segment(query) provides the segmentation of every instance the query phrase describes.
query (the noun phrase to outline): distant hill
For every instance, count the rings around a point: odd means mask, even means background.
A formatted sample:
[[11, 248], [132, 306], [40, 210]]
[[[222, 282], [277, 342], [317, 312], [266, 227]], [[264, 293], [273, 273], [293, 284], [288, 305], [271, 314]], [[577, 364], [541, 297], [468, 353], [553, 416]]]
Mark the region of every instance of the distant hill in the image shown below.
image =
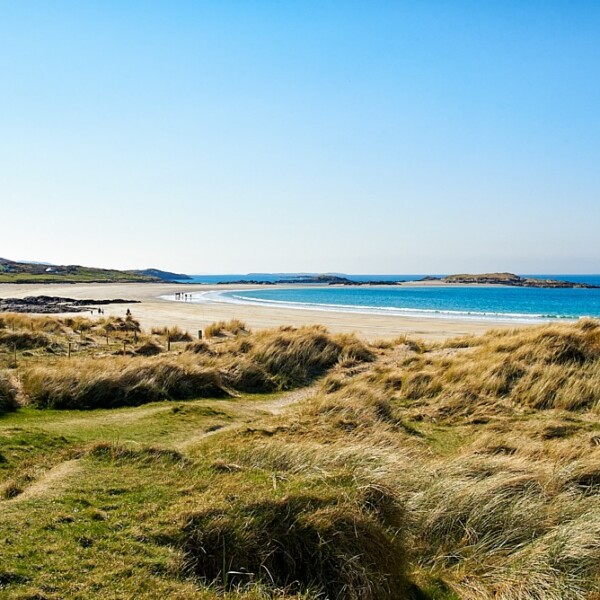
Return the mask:
[[191, 281], [193, 278], [185, 274], [180, 274], [161, 270], [152, 268], [141, 270], [136, 270], [132, 271], [132, 273], [155, 278], [165, 281]]
[[78, 265], [50, 265], [42, 263], [26, 263], [0, 258], [0, 283], [74, 283], [151, 282], [161, 281], [160, 278], [136, 272], [86, 267]]

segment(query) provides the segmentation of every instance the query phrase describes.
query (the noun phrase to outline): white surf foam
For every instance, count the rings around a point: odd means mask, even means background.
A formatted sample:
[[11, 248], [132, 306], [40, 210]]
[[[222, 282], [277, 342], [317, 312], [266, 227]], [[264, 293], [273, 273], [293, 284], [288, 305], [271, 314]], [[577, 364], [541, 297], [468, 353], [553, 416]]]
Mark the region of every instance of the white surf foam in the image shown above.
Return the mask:
[[[264, 307], [331, 312], [337, 312], [353, 314], [376, 314], [388, 316], [400, 316], [416, 318], [493, 321], [498, 322], [531, 323], [547, 322], [557, 320], [575, 320], [576, 316], [521, 313], [424, 309], [400, 307], [364, 306], [341, 304], [334, 304], [286, 301], [258, 298], [243, 295], [249, 291], [261, 291], [259, 290], [245, 290], [215, 290], [196, 293], [192, 293], [188, 302], [200, 304], [217, 303], [260, 306]], [[178, 301], [174, 295], [161, 297], [173, 301]]]

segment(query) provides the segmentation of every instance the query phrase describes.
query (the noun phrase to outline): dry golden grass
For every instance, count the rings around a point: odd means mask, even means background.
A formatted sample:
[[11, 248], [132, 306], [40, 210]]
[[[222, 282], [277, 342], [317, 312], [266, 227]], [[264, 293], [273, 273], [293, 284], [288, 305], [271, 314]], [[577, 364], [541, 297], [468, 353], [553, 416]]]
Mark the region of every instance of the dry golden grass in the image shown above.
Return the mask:
[[438, 419], [453, 416], [464, 418], [476, 418], [531, 408], [540, 409], [561, 409], [573, 411], [595, 409], [600, 399], [600, 324], [585, 319], [574, 325], [552, 325], [513, 331], [497, 331], [481, 337], [450, 341], [442, 348], [416, 356], [407, 357], [398, 379], [398, 369], [389, 369], [390, 387], [400, 387], [399, 395], [409, 400], [425, 400], [437, 397], [437, 403], [425, 403], [428, 411], [435, 411]]
[[[65, 327], [71, 327], [66, 323], [69, 321], [79, 321], [79, 317], [72, 319], [60, 319], [56, 317], [46, 316], [31, 316], [26, 314], [16, 313], [4, 313], [0, 315], [0, 329], [8, 329], [15, 330], [19, 329], [33, 331], [42, 331], [48, 333], [58, 333], [63, 332]], [[81, 320], [91, 324], [91, 321], [82, 318]]]
[[[569, 325], [551, 325], [490, 334], [429, 346], [403, 339], [368, 347], [352, 337], [331, 335], [317, 327], [218, 336], [188, 345], [185, 350], [152, 357], [116, 356], [36, 359], [22, 367], [23, 393], [38, 405], [87, 408], [202, 395], [203, 386], [216, 384], [217, 390], [271, 391], [302, 385], [326, 373], [315, 396], [276, 416], [261, 416], [179, 450], [97, 443], [86, 457], [150, 478], [161, 469], [184, 490], [165, 509], [168, 513], [155, 523], [157, 538], [179, 557], [174, 566], [177, 576], [218, 597], [387, 598], [494, 600], [592, 600], [600, 585], [600, 422], [600, 324], [587, 320]], [[5, 494], [17, 494], [21, 479], [12, 479]]]
[[241, 333], [248, 333], [249, 329], [244, 322], [237, 319], [235, 319], [228, 321], [220, 321], [212, 324], [205, 328], [204, 332], [205, 338], [221, 337], [225, 335], [237, 335]]
[[42, 348], [49, 347], [52, 342], [51, 338], [45, 333], [38, 331], [12, 331], [0, 330], [0, 345], [8, 347], [10, 349], [16, 348], [18, 350], [28, 350], [36, 348]]
[[[470, 599], [501, 598], [505, 600], [591, 598], [600, 583], [600, 512], [597, 500], [600, 493], [600, 429], [597, 418], [600, 328], [594, 323], [584, 322], [567, 326], [548, 326], [499, 334], [495, 332], [467, 344], [463, 342], [416, 351], [404, 346], [380, 347], [377, 365], [367, 370], [334, 372], [324, 381], [321, 395], [269, 428], [275, 435], [257, 432], [227, 458], [244, 467], [249, 464], [288, 473], [319, 471], [325, 476], [344, 465], [350, 466], [354, 477], [385, 485], [407, 513], [403, 530], [412, 548], [412, 577], [428, 588], [427, 581], [442, 579], [448, 596]], [[544, 377], [546, 393], [531, 384]], [[549, 402], [547, 388], [554, 390]]]
[[23, 389], [30, 403], [38, 408], [77, 409], [109, 408], [121, 406], [135, 406], [150, 402], [205, 397], [222, 397], [227, 395], [219, 373], [216, 369], [173, 358], [157, 359], [112, 357], [108, 359], [76, 359], [61, 368], [40, 366], [26, 370], [23, 376]]
[[[77, 352], [69, 358], [56, 358], [51, 363], [42, 355], [28, 359], [22, 371], [22, 392], [25, 401], [38, 408], [77, 409], [107, 408], [121, 406], [134, 406], [153, 401], [226, 396], [235, 391], [248, 392], [268, 392], [306, 384], [338, 362], [361, 362], [372, 358], [370, 351], [352, 336], [333, 336], [319, 327], [270, 331], [224, 338], [216, 338], [211, 342], [197, 341], [188, 345], [185, 352], [168, 352], [151, 338], [140, 334], [137, 345], [130, 337], [124, 337], [128, 342], [107, 356], [104, 334], [108, 330], [131, 336], [131, 321], [112, 318], [101, 321], [88, 329], [77, 321], [70, 324], [88, 332], [87, 337], [77, 336]], [[42, 336], [47, 348], [61, 337], [38, 332], [31, 333], [28, 328], [0, 332], [10, 336]], [[187, 334], [173, 327], [169, 332], [187, 340]], [[60, 322], [61, 327], [67, 328], [66, 323]]]
[[267, 579], [272, 586], [292, 592], [305, 592], [311, 588], [327, 597], [354, 600], [369, 600], [405, 597], [408, 587], [406, 575], [407, 552], [394, 526], [395, 513], [382, 510], [380, 505], [386, 502], [386, 496], [375, 489], [366, 488], [358, 497], [294, 493], [279, 499], [248, 500], [243, 498], [235, 502], [211, 503], [210, 508], [184, 515], [180, 536], [176, 543], [183, 549], [185, 569], [204, 581], [218, 582], [227, 589], [255, 579]]
[[6, 412], [14, 410], [16, 407], [16, 390], [13, 383], [7, 373], [0, 372], [0, 416]]
[[158, 328], [156, 327], [152, 328], [151, 333], [156, 336], [160, 336], [173, 342], [189, 342], [193, 339], [190, 333], [181, 329], [180, 327], [176, 326], [170, 327], [162, 327]]

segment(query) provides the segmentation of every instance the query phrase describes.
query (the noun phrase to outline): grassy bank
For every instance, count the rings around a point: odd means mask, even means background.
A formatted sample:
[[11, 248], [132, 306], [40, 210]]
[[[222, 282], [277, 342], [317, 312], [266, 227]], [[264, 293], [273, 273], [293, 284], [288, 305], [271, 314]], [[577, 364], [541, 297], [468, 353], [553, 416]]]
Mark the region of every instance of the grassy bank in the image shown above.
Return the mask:
[[76, 265], [51, 265], [31, 263], [24, 263], [0, 259], [0, 283], [107, 283], [118, 282], [122, 283], [137, 282], [158, 282], [159, 278], [134, 272], [88, 267]]
[[[7, 406], [0, 420], [0, 542], [2, 549], [0, 593], [10, 598], [194, 598], [507, 599], [593, 599], [600, 584], [600, 514], [598, 510], [600, 433], [598, 419], [600, 347], [600, 325], [595, 321], [501, 332], [431, 346], [405, 339], [366, 346], [352, 337], [332, 336], [321, 328], [284, 329], [253, 333], [240, 323], [215, 325], [208, 340], [172, 342], [168, 351], [167, 331], [146, 334], [114, 321], [7, 318], [1, 331], [43, 333], [48, 344], [19, 350], [14, 368], [14, 348], [4, 347], [0, 394]], [[159, 349], [155, 356], [144, 356], [137, 350], [152, 345]], [[68, 339], [79, 344], [68, 358]], [[204, 389], [206, 372], [213, 387]]]

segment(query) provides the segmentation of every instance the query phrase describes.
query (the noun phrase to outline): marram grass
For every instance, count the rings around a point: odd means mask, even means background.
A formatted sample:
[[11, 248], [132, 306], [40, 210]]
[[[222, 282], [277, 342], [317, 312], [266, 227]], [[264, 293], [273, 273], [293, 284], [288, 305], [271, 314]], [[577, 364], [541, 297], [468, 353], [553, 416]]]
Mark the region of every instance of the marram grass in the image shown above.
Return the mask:
[[[53, 319], [31, 323], [25, 318], [4, 331], [40, 331], [50, 338], [52, 353], [43, 348], [18, 351], [18, 368], [4, 369], [0, 377], [0, 406], [8, 406], [0, 420], [1, 541], [0, 594], [10, 598], [123, 598], [336, 599], [597, 600], [600, 587], [600, 426], [598, 419], [600, 364], [600, 327], [596, 321], [518, 329], [430, 345], [405, 339], [369, 346], [352, 337], [331, 335], [320, 327], [250, 332], [245, 327], [167, 350], [161, 336], [139, 332], [137, 347], [127, 331], [115, 331], [107, 344], [100, 326]], [[65, 335], [83, 344], [69, 360], [65, 353]], [[157, 356], [136, 355], [143, 344], [159, 347]], [[115, 355], [125, 338], [131, 345], [126, 354]], [[309, 384], [308, 392], [279, 394]]]

